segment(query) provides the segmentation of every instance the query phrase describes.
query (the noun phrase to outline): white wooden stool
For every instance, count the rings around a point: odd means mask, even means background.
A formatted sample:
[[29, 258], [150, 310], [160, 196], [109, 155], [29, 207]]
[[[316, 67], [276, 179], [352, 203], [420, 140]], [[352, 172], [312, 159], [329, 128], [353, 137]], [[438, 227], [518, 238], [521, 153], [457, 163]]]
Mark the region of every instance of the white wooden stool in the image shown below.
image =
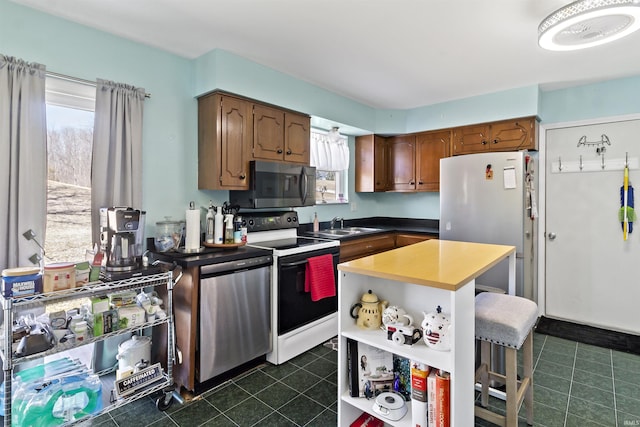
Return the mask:
[[[526, 405], [527, 424], [533, 425], [533, 330], [538, 314], [538, 307], [533, 301], [516, 296], [485, 292], [475, 296], [475, 338], [481, 341], [481, 359], [480, 366], [476, 371], [476, 379], [481, 385], [481, 406], [474, 406], [475, 416], [504, 427], [518, 426], [518, 413], [523, 401]], [[506, 384], [506, 416], [488, 410], [489, 384], [490, 380], [498, 380]], [[505, 351], [505, 375], [491, 371], [490, 365], [492, 344], [503, 346]], [[523, 346], [523, 377], [518, 381], [517, 364], [517, 351]]]

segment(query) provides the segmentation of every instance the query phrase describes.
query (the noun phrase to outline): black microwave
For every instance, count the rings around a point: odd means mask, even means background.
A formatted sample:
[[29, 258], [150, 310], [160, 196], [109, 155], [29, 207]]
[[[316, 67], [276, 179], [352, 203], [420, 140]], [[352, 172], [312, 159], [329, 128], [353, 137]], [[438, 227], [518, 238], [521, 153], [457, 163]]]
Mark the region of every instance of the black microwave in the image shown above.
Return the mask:
[[231, 205], [237, 205], [243, 208], [276, 208], [310, 206], [315, 205], [316, 168], [308, 166], [279, 162], [257, 161], [250, 161], [250, 171], [249, 190], [229, 190], [229, 197]]

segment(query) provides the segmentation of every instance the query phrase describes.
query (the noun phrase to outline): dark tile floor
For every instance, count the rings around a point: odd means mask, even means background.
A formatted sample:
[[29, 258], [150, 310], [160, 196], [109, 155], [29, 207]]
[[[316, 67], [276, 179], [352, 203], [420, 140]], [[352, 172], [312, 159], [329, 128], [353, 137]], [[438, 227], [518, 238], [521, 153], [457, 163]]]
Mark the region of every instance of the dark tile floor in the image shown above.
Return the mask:
[[[182, 405], [175, 402], [167, 412], [159, 412], [152, 399], [142, 399], [94, 419], [88, 424], [94, 426], [285, 426], [335, 426], [337, 422], [337, 353], [324, 346], [318, 346], [286, 363], [278, 366], [265, 364], [209, 390], [193, 400]], [[539, 334], [534, 334], [534, 425], [547, 427], [594, 426], [620, 427], [629, 426], [640, 426], [640, 357]], [[505, 408], [502, 401], [492, 398], [490, 404], [499, 410]], [[520, 425], [526, 425], [522, 407]], [[478, 420], [476, 426], [492, 425]]]

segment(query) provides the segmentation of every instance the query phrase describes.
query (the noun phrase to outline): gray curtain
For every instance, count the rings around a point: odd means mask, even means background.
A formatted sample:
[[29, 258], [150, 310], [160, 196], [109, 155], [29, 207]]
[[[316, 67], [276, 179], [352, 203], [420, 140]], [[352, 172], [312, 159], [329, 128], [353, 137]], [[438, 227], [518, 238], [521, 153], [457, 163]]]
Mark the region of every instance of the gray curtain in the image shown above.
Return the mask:
[[125, 206], [140, 209], [142, 201], [142, 134], [143, 112], [145, 93], [144, 89], [99, 79], [97, 80], [92, 163], [92, 226], [94, 243], [99, 243], [99, 211], [100, 207]]
[[45, 236], [47, 193], [46, 111], [45, 96], [45, 65], [26, 62], [22, 60], [0, 54], [0, 175], [0, 249], [0, 269], [32, 265], [28, 258], [39, 252], [38, 246], [32, 241], [27, 241], [21, 234], [30, 229], [36, 233], [38, 241], [44, 244]]

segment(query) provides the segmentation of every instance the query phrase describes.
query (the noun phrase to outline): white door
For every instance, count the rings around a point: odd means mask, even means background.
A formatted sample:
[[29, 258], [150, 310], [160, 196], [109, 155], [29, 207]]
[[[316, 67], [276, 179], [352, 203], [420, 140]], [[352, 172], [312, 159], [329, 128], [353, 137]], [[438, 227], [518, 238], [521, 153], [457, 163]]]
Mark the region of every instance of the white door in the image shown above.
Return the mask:
[[[634, 230], [625, 242], [618, 214], [620, 207], [620, 188], [623, 183], [623, 171], [619, 167], [625, 162], [625, 152], [636, 165], [630, 172], [631, 184], [637, 184], [636, 197], [640, 197], [640, 170], [636, 167], [640, 155], [640, 119], [546, 130], [546, 313], [548, 317], [615, 330], [640, 334], [640, 321], [637, 314], [640, 297], [640, 220], [634, 224]], [[635, 203], [640, 215], [640, 202]], [[562, 164], [562, 171], [558, 172], [558, 165]], [[596, 151], [604, 149], [603, 155]], [[579, 170], [581, 163], [581, 155], [583, 171]], [[603, 159], [605, 167], [601, 168]]]

